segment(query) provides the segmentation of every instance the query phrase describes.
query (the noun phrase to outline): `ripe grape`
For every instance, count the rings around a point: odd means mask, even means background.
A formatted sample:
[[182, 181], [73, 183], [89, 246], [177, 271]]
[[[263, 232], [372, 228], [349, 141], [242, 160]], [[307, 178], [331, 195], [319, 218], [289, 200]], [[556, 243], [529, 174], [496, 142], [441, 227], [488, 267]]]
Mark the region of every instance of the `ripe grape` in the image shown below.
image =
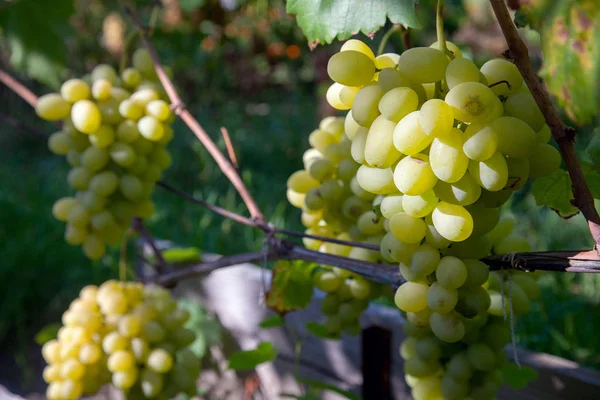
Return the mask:
[[440, 81], [444, 78], [446, 68], [448, 64], [448, 59], [444, 53], [434, 48], [416, 47], [404, 51], [400, 56], [398, 63], [398, 70], [412, 81], [416, 83], [424, 83]]
[[327, 66], [327, 71], [332, 80], [343, 85], [356, 87], [367, 85], [372, 79], [375, 72], [375, 65], [373, 59], [361, 52], [353, 50], [346, 50], [338, 53], [331, 57]]

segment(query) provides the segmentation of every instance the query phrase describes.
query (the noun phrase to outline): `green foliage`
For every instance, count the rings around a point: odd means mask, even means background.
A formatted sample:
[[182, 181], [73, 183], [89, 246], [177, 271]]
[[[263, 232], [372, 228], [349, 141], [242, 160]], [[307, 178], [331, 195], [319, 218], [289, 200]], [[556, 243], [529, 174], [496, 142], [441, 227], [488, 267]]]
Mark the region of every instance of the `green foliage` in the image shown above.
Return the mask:
[[209, 346], [216, 345], [221, 343], [221, 326], [217, 320], [207, 314], [206, 310], [201, 303], [186, 299], [178, 300], [179, 307], [188, 311], [190, 316], [184, 327], [193, 330], [196, 334], [196, 341], [190, 345], [190, 349], [199, 357], [203, 357], [206, 353], [206, 351]]
[[534, 180], [532, 187], [532, 192], [538, 206], [544, 205], [554, 210], [563, 218], [567, 218], [577, 214], [578, 212], [577, 208], [572, 205], [573, 196], [571, 188], [571, 180], [567, 172], [563, 169], [559, 169], [550, 175]]
[[579, 124], [589, 123], [596, 114], [600, 103], [600, 92], [594, 89], [600, 86], [600, 3], [592, 0], [539, 0], [523, 2], [521, 10], [526, 14], [531, 26], [540, 32], [544, 57], [544, 64], [540, 74], [544, 79], [549, 89], [572, 120]]
[[537, 371], [532, 368], [528, 367], [520, 367], [513, 363], [506, 363], [502, 369], [502, 373], [506, 384], [516, 389], [522, 389], [526, 387], [531, 381], [535, 381], [538, 377]]
[[0, 27], [2, 27], [2, 34], [11, 52], [10, 62], [14, 67], [34, 78], [53, 87], [59, 87], [61, 74], [64, 70], [68, 54], [65, 42], [65, 36], [72, 30], [67, 21], [74, 11], [74, 2], [70, 0], [21, 0], [0, 9]]
[[273, 280], [271, 289], [268, 294], [267, 299], [267, 305], [272, 308], [281, 313], [304, 308], [309, 304], [313, 293], [312, 272], [316, 266], [316, 264], [300, 261], [279, 261], [275, 266], [273, 270]]
[[324, 339], [337, 339], [340, 337], [335, 335], [331, 335], [327, 330], [324, 325], [319, 323], [314, 322], [310, 322], [306, 323], [306, 329], [311, 333], [317, 337]]
[[255, 349], [251, 350], [236, 352], [229, 357], [229, 368], [235, 370], [249, 370], [253, 369], [260, 364], [271, 361], [278, 355], [278, 349], [275, 349], [272, 342], [262, 342]]
[[417, 1], [412, 0], [287, 0], [287, 12], [296, 15], [298, 24], [311, 44], [330, 43], [336, 38], [342, 40], [346, 39], [359, 32], [369, 35], [384, 26], [388, 17], [394, 23], [401, 24], [408, 27], [417, 28], [421, 27], [416, 15], [415, 8]]
[[274, 315], [274, 316], [267, 318], [260, 323], [258, 327], [265, 328], [271, 328], [278, 327], [284, 325], [285, 321], [283, 317], [278, 314]]
[[192, 11], [198, 8], [202, 7], [206, 4], [206, 0], [179, 0], [179, 4], [182, 10], [187, 11]]
[[162, 251], [162, 255], [166, 262], [174, 264], [189, 263], [197, 262], [201, 261], [201, 250], [195, 247], [186, 247], [184, 248], [170, 248]]
[[59, 330], [63, 326], [59, 323], [53, 323], [43, 327], [35, 336], [35, 340], [40, 346], [51, 340], [56, 338]]

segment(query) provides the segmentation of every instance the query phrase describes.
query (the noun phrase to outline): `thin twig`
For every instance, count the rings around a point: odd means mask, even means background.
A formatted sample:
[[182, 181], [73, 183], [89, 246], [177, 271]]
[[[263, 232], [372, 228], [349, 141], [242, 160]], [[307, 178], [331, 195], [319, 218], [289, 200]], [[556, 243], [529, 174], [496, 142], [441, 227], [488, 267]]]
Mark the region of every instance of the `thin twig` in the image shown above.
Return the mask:
[[315, 235], [305, 233], [286, 229], [274, 227], [273, 230], [275, 233], [282, 234], [293, 237], [314, 239], [319, 240], [325, 242], [333, 243], [347, 246], [364, 248], [376, 251], [380, 251], [380, 246], [375, 244], [343, 240], [334, 238]]
[[239, 165], [237, 159], [228, 131], [225, 127], [221, 127], [220, 130], [222, 135], [224, 139], [228, 154], [231, 162], [234, 167], [234, 168], [238, 169]]
[[445, 36], [443, 20], [443, 14], [444, 0], [438, 0], [436, 10], [436, 30], [439, 49], [446, 54], [448, 51], [446, 43]]
[[529, 58], [527, 46], [519, 35], [506, 6], [504, 0], [490, 0], [493, 9], [507, 42], [511, 58], [520, 71], [536, 102], [545, 118], [554, 138], [557, 142], [572, 183], [572, 189], [574, 198], [572, 202], [574, 206], [578, 208], [586, 219], [591, 233], [596, 244], [596, 249], [600, 251], [600, 217], [594, 205], [594, 199], [586, 182], [574, 148], [575, 131], [564, 124], [553, 105], [545, 88], [535, 75]]
[[163, 274], [167, 272], [168, 268], [168, 265], [161, 252], [154, 241], [153, 237], [150, 234], [145, 227], [142, 219], [138, 217], [134, 217], [132, 220], [132, 228], [141, 235], [151, 248], [157, 259], [156, 269], [159, 274]]
[[38, 98], [35, 94], [18, 81], [5, 71], [0, 69], [0, 81], [30, 105], [35, 108]]
[[252, 217], [258, 221], [264, 222], [264, 216], [236, 170], [220, 150], [204, 129], [185, 107], [172, 82], [161, 65], [159, 57], [141, 23], [130, 7], [126, 5], [125, 10], [128, 15], [141, 33], [141, 37], [152, 59], [154, 67], [158, 77], [168, 96], [173, 106], [174, 111], [192, 131], [201, 142], [215, 160], [219, 167], [231, 182], [240, 195], [247, 207]]
[[381, 40], [379, 44], [376, 56], [382, 55], [385, 50], [385, 47], [391, 37], [395, 34], [404, 30], [404, 27], [400, 24], [394, 24], [384, 35]]

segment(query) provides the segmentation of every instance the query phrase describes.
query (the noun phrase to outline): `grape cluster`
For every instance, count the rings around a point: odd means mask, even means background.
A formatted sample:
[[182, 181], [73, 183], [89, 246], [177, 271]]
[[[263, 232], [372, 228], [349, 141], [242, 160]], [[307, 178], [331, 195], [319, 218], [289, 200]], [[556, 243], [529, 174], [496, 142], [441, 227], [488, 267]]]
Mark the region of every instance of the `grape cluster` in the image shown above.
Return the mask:
[[53, 214], [58, 220], [66, 222], [65, 241], [72, 245], [82, 245], [83, 252], [90, 259], [99, 259], [105, 252], [105, 244], [116, 244], [134, 215], [145, 219], [154, 213], [154, 205], [150, 199], [154, 183], [160, 179], [162, 172], [171, 165], [171, 156], [165, 147], [173, 138], [173, 131], [170, 125], [173, 119], [169, 104], [161, 98], [163, 90], [158, 83], [150, 58], [146, 50], [140, 49], [133, 54], [133, 67], [125, 69], [119, 76], [111, 66], [103, 64], [96, 66], [86, 79], [70, 79], [63, 83], [59, 93], [51, 93], [40, 97], [36, 105], [36, 112], [41, 118], [51, 121], [62, 121], [62, 129], [49, 137], [48, 146], [53, 153], [65, 156], [71, 168], [67, 177], [68, 185], [76, 191], [75, 196], [58, 199], [53, 206]]
[[502, 348], [511, 338], [502, 316], [511, 308], [515, 316], [527, 312], [530, 300], [536, 297], [535, 280], [530, 273], [490, 274], [487, 266], [479, 260], [490, 254], [505, 254], [529, 249], [526, 240], [510, 234], [510, 222], [500, 221], [499, 207], [530, 179], [545, 176], [557, 170], [561, 163], [560, 153], [549, 142], [551, 132], [515, 64], [503, 59], [492, 59], [479, 68], [448, 41], [444, 52], [437, 42], [428, 47], [411, 48], [400, 54], [384, 54], [376, 57], [366, 43], [349, 39], [329, 61], [328, 72], [333, 81], [326, 96], [330, 105], [339, 110], [348, 110], [344, 125], [345, 139], [351, 140], [350, 155], [360, 166], [356, 171], [355, 182], [365, 192], [378, 196], [374, 202], [384, 220], [380, 237], [381, 254], [387, 262], [396, 262], [407, 282], [398, 288], [393, 299], [405, 316], [408, 338], [400, 350], [406, 359], [405, 370], [415, 400], [454, 399], [492, 400], [503, 381], [499, 368], [506, 360]]
[[[304, 169], [293, 173], [289, 178], [287, 184], [287, 198], [292, 205], [302, 209], [302, 222], [306, 228], [306, 233], [326, 237], [375, 244], [379, 244], [384, 234], [383, 219], [373, 211], [373, 205], [376, 195], [367, 192], [360, 187], [356, 178], [356, 172], [359, 166], [352, 158], [350, 152], [351, 141], [344, 136], [344, 118], [328, 117], [320, 121], [319, 128], [310, 134], [309, 141], [311, 148], [303, 154]], [[325, 316], [325, 328], [332, 337], [337, 337], [343, 331], [350, 334], [360, 333], [359, 316], [368, 307], [369, 300], [382, 294], [382, 287], [358, 275], [342, 269], [324, 265], [314, 276], [315, 286], [327, 293], [322, 303], [322, 311]], [[377, 251], [305, 238], [304, 243], [307, 248], [330, 254], [379, 263], [381, 256]]]
[[195, 341], [195, 333], [183, 326], [189, 317], [187, 311], [177, 308], [177, 304], [168, 291], [160, 287], [113, 281], [107, 281], [99, 287], [93, 286], [85, 287], [63, 315], [63, 324], [58, 333], [58, 338], [45, 343], [41, 353], [48, 364], [43, 373], [44, 380], [49, 384], [46, 392], [48, 400], [75, 400], [83, 395], [96, 393], [101, 386], [110, 383], [116, 388], [121, 389], [130, 399], [170, 398], [180, 393], [195, 394], [195, 381], [200, 369], [200, 359], [187, 347]]

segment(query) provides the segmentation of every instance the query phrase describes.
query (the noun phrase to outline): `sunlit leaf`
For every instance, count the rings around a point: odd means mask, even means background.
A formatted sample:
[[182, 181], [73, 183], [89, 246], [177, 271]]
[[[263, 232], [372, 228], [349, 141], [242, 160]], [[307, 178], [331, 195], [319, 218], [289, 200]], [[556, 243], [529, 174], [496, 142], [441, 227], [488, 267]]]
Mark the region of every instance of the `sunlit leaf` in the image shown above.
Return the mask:
[[284, 325], [285, 321], [284, 318], [277, 314], [262, 321], [259, 325], [259, 327], [264, 328], [271, 328], [278, 327]]
[[35, 336], [35, 340], [40, 346], [51, 340], [57, 338], [58, 331], [61, 327], [61, 323], [54, 323], [47, 325], [40, 330]]
[[567, 172], [563, 169], [559, 169], [550, 175], [542, 178], [536, 179], [532, 186], [532, 192], [535, 198], [537, 205], [542, 206], [546, 206], [557, 212], [561, 217], [566, 218], [570, 217], [578, 213], [578, 209], [571, 204], [573, 197], [570, 178]]
[[277, 356], [278, 352], [274, 347], [272, 342], [262, 342], [253, 350], [242, 351], [232, 354], [229, 358], [229, 368], [235, 370], [249, 370], [253, 369], [260, 364], [271, 361]]
[[310, 302], [313, 293], [312, 272], [317, 265], [301, 261], [280, 261], [274, 266], [273, 273], [272, 286], [267, 296], [267, 305], [278, 312], [283, 313], [298, 309], [305, 308]]

